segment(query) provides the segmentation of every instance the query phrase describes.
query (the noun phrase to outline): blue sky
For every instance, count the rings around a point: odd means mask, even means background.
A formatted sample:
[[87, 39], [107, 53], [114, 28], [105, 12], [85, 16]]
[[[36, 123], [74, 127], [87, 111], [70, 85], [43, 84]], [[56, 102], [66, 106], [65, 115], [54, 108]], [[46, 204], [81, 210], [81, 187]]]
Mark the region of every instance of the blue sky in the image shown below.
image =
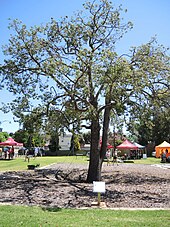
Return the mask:
[[[128, 10], [127, 14], [124, 17], [125, 22], [130, 20], [134, 25], [133, 31], [129, 31], [117, 45], [117, 50], [119, 54], [128, 53], [129, 48], [132, 46], [138, 46], [150, 40], [150, 38], [156, 35], [159, 43], [164, 45], [168, 47], [170, 44], [169, 38], [170, 36], [170, 1], [168, 0], [111, 0], [117, 6], [121, 4]], [[82, 9], [82, 4], [86, 1], [82, 0], [29, 0], [25, 1], [21, 0], [0, 0], [0, 47], [8, 42], [10, 32], [8, 29], [9, 19], [19, 19], [25, 24], [29, 26], [34, 25], [44, 24], [49, 21], [51, 17], [57, 19], [65, 15], [70, 16], [76, 11]], [[11, 132], [16, 132], [19, 128], [18, 123], [13, 123], [13, 117], [11, 113], [7, 114], [0, 113], [0, 120], [1, 124], [0, 127], [2, 127], [4, 131]], [[0, 93], [0, 102], [8, 102], [13, 97], [6, 92], [3, 89]], [[2, 53], [2, 49], [0, 48], [0, 64], [2, 64], [4, 57]], [[9, 120], [11, 123], [10, 125]]]

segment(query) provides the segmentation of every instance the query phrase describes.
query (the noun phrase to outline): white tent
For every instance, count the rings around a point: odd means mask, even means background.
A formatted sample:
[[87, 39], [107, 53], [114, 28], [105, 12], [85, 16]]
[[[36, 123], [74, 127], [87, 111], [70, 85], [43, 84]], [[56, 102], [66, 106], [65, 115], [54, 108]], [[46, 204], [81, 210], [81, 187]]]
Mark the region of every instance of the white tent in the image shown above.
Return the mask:
[[133, 144], [139, 148], [137, 149], [144, 149], [146, 147], [144, 146], [143, 146], [135, 142]]

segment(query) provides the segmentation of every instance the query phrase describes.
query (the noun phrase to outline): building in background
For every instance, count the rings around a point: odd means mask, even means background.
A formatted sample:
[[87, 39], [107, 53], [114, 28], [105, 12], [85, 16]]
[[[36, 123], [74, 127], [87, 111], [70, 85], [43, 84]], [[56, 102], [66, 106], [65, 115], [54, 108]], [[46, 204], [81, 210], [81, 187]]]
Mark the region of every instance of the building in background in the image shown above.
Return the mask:
[[60, 150], [70, 150], [71, 142], [72, 134], [68, 134], [66, 135], [62, 136], [64, 135], [59, 136], [59, 144]]

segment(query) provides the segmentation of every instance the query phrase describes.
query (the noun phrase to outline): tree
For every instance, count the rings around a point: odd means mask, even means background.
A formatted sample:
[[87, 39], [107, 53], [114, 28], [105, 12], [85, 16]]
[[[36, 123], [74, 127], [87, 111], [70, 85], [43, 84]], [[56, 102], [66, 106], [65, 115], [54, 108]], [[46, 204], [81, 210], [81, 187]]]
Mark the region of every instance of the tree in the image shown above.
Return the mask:
[[14, 138], [16, 141], [24, 144], [24, 146], [26, 146], [28, 141], [29, 135], [29, 133], [25, 130], [20, 129], [14, 133]]
[[80, 141], [80, 136], [79, 135], [74, 133], [72, 136], [71, 141], [70, 152], [71, 150], [73, 155], [74, 154], [78, 151], [80, 150], [80, 144], [79, 139]]
[[[153, 144], [157, 145], [161, 143], [161, 142], [165, 140], [169, 141], [170, 135], [170, 130], [169, 126], [170, 120], [170, 115], [169, 100], [168, 102], [169, 96], [169, 90], [165, 90], [161, 92], [162, 94], [156, 93], [159, 91], [154, 91], [154, 97], [152, 94], [152, 99], [148, 99], [148, 103], [146, 107], [146, 105], [141, 106], [138, 110], [138, 117], [131, 114], [131, 118], [130, 123], [129, 130], [132, 134], [136, 134], [138, 138], [139, 143], [145, 145], [149, 142], [147, 141], [152, 141]], [[140, 114], [142, 111], [142, 115]], [[134, 118], [137, 117], [136, 119]]]
[[156, 145], [167, 139], [170, 133], [169, 128], [165, 125], [169, 125], [170, 120], [169, 115], [170, 108], [169, 104], [170, 96], [169, 87], [170, 77], [169, 70], [170, 72], [169, 61], [170, 58], [168, 53], [168, 49], [161, 45], [157, 45], [156, 41], [153, 39], [149, 43], [142, 46], [134, 49], [134, 56], [132, 60], [134, 63], [134, 69], [139, 68], [138, 72], [143, 74], [143, 80], [147, 82], [144, 83], [147, 88], [142, 88], [143, 92], [140, 92], [140, 95], [138, 95], [138, 100], [139, 106], [132, 106], [130, 113], [129, 124], [129, 130], [134, 134], [136, 132], [140, 143], [147, 145], [148, 141], [152, 141]]
[[[9, 56], [5, 61], [1, 68], [3, 79], [9, 91], [13, 92], [16, 96], [14, 109], [17, 103], [22, 103], [23, 112], [29, 105], [31, 99], [35, 99], [49, 112], [51, 109], [62, 115], [64, 121], [66, 120], [71, 124], [77, 124], [78, 129], [81, 122], [86, 121], [87, 125], [85, 127], [91, 131], [91, 142], [90, 159], [87, 180], [89, 182], [101, 179], [101, 172], [103, 160], [106, 152], [108, 131], [110, 120], [110, 113], [113, 108], [116, 114], [123, 114], [127, 111], [141, 101], [142, 94], [146, 91], [151, 82], [150, 78], [154, 77], [153, 70], [150, 74], [144, 64], [153, 64], [158, 61], [156, 57], [150, 57], [151, 44], [132, 50], [130, 59], [125, 58], [125, 55], [119, 56], [115, 53], [115, 48], [116, 42], [133, 26], [130, 22], [124, 23], [121, 18], [121, 14], [123, 10], [120, 5], [116, 10], [108, 0], [100, 0], [97, 5], [95, 0], [92, 3], [88, 2], [84, 4], [84, 11], [78, 12], [75, 16], [70, 18], [66, 17], [57, 22], [52, 18], [50, 23], [45, 26], [27, 28], [27, 26], [16, 20], [11, 25], [15, 33], [10, 39], [10, 43], [4, 47], [4, 53]], [[102, 126], [102, 143], [101, 150], [99, 147], [101, 124]], [[159, 67], [162, 72], [164, 67]], [[158, 76], [164, 77], [163, 73]], [[145, 50], [143, 53], [142, 48]]]
[[9, 135], [7, 132], [0, 132], [0, 142], [3, 142], [8, 139]]
[[83, 136], [84, 143], [86, 144], [90, 144], [91, 140], [91, 132], [89, 131], [85, 133], [84, 132], [82, 136]]
[[23, 113], [23, 112], [20, 111], [20, 108], [14, 109], [13, 111], [15, 118], [16, 116], [18, 120], [17, 121], [22, 125], [22, 129], [21, 129], [16, 132], [15, 132], [14, 136], [17, 141], [24, 143], [24, 146], [28, 147], [43, 146], [44, 144], [44, 136], [42, 132], [43, 132], [44, 124], [43, 125], [44, 118], [43, 118], [45, 115], [43, 111], [43, 108], [38, 107], [33, 109], [31, 110], [33, 111]]

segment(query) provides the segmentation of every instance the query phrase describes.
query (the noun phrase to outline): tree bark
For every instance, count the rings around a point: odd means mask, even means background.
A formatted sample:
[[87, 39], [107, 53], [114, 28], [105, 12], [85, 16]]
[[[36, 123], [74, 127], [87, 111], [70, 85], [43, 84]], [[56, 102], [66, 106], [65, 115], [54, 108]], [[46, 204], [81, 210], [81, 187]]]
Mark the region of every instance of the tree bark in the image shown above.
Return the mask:
[[101, 177], [100, 157], [99, 148], [100, 134], [100, 130], [99, 117], [98, 119], [94, 119], [92, 120], [91, 131], [91, 140], [90, 157], [89, 166], [87, 178], [87, 182], [92, 183], [94, 181], [100, 181]]
[[104, 118], [103, 127], [102, 142], [100, 154], [100, 158], [103, 160], [105, 156], [107, 149], [107, 148], [108, 132], [110, 120], [110, 114], [111, 108], [109, 107], [107, 107], [104, 112]]
[[[102, 138], [102, 142], [100, 152], [100, 170], [101, 168], [100, 172], [102, 170], [102, 166], [104, 158], [106, 154], [107, 148], [108, 132], [110, 120], [110, 115], [111, 107], [109, 106], [105, 108], [104, 114], [103, 129]], [[107, 106], [107, 101], [106, 104]]]
[[110, 120], [110, 115], [111, 107], [109, 106], [105, 108], [104, 115], [103, 128], [102, 141], [101, 148], [99, 147], [100, 139], [100, 129], [99, 118], [95, 120], [92, 120], [91, 135], [91, 143], [90, 156], [89, 167], [88, 171], [87, 182], [91, 183], [94, 181], [100, 181], [101, 179], [102, 164], [106, 153], [107, 148], [107, 144], [108, 132]]

